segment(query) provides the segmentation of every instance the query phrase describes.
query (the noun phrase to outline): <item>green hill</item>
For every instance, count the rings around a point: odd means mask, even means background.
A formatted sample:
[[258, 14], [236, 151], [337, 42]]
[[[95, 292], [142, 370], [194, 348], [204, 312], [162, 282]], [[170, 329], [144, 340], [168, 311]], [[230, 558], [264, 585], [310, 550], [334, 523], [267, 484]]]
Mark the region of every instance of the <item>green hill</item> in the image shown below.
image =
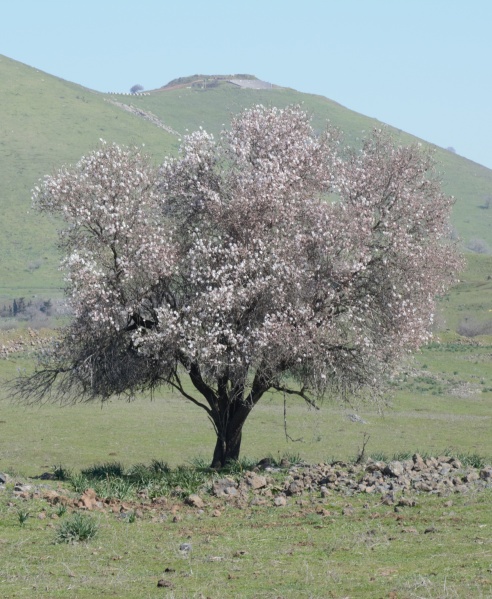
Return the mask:
[[[177, 152], [180, 136], [201, 126], [216, 135], [240, 109], [256, 104], [283, 106], [300, 102], [312, 116], [314, 126], [321, 130], [328, 120], [344, 132], [347, 143], [356, 144], [363, 134], [382, 123], [349, 110], [326, 98], [268, 85], [261, 89], [253, 89], [229, 82], [235, 77], [217, 77], [197, 76], [178, 79], [160, 89], [140, 95], [102, 94], [52, 76], [0, 55], [0, 165], [0, 299], [35, 295], [54, 297], [60, 294], [61, 281], [56, 250], [56, 223], [41, 218], [30, 210], [30, 191], [41, 176], [74, 161], [96, 146], [100, 138], [122, 144], [145, 144], [147, 150], [159, 162], [165, 154]], [[492, 206], [487, 210], [485, 198], [492, 195], [492, 171], [443, 149], [437, 149], [437, 157], [446, 192], [457, 197], [452, 221], [466, 244], [471, 240], [479, 240], [483, 250], [492, 245]], [[392, 130], [403, 144], [416, 140], [401, 131]], [[245, 80], [250, 87], [256, 80], [251, 76], [241, 75], [234, 78]]]

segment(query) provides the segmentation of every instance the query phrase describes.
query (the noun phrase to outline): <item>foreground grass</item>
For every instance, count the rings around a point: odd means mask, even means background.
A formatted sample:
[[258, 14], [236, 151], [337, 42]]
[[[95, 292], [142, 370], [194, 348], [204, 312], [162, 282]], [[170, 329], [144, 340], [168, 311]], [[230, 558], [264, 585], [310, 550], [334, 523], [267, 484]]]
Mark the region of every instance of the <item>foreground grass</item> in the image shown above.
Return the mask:
[[[56, 544], [58, 526], [71, 517], [39, 500], [12, 499], [7, 488], [0, 497], [0, 581], [3, 597], [58, 597], [62, 598], [109, 597], [129, 598], [160, 597], [174, 598], [225, 597], [291, 598], [352, 597], [490, 597], [492, 593], [491, 490], [448, 497], [419, 496], [416, 507], [399, 509], [382, 505], [379, 498], [361, 495], [349, 498], [335, 494], [324, 499], [316, 494], [296, 500], [292, 497], [286, 507], [246, 507], [239, 509], [207, 495], [204, 510], [191, 509], [169, 495], [168, 501], [132, 520], [127, 514], [105, 512], [90, 516], [97, 522], [97, 536], [88, 543]], [[29, 518], [20, 526], [18, 512], [29, 509]], [[185, 543], [191, 546], [189, 551], [180, 550]], [[166, 586], [156, 587], [160, 579]]]
[[[245, 597], [270, 598], [366, 597], [431, 598], [492, 597], [492, 491], [447, 497], [419, 496], [417, 506], [396, 512], [373, 496], [302, 497], [303, 504], [290, 497], [287, 507], [236, 507], [207, 496], [203, 512], [183, 505], [183, 492], [171, 493], [176, 486], [189, 493], [203, 485], [203, 468], [188, 469], [187, 479], [177, 477], [176, 465], [209, 464], [215, 440], [213, 430], [200, 410], [164, 389], [151, 400], [140, 396], [133, 402], [113, 401], [104, 405], [84, 404], [61, 408], [56, 405], [29, 407], [12, 404], [1, 383], [33, 363], [27, 355], [15, 354], [0, 362], [0, 470], [22, 481], [57, 467], [73, 474], [71, 482], [39, 481], [34, 482], [78, 493], [87, 486], [93, 464], [119, 463], [125, 472], [138, 463], [168, 464], [171, 469], [154, 490], [167, 496], [167, 501], [138, 517], [105, 511], [93, 515], [98, 533], [89, 543], [56, 543], [58, 526], [72, 516], [41, 500], [23, 500], [13, 497], [11, 486], [0, 492], [0, 585], [2, 597], [82, 598], [86, 597], [153, 598]], [[393, 395], [382, 415], [373, 406], [340, 406], [327, 401], [318, 413], [287, 397], [287, 430], [294, 443], [285, 437], [283, 396], [272, 394], [262, 399], [245, 425], [242, 453], [256, 460], [271, 455], [295, 454], [310, 463], [354, 459], [369, 435], [366, 454], [379, 458], [418, 451], [427, 454], [455, 453], [492, 462], [492, 373], [490, 369], [492, 339], [463, 339], [450, 332], [417, 355], [402, 377], [393, 383]], [[484, 317], [488, 308], [481, 298], [480, 286], [487, 273], [477, 270], [476, 283], [449, 300], [456, 321], [480, 300]], [[137, 502], [135, 478], [128, 477], [116, 487], [105, 478], [89, 481], [102, 494], [120, 495], [120, 501]], [[183, 543], [192, 544], [189, 552], [179, 551]], [[161, 578], [170, 586], [156, 587]]]

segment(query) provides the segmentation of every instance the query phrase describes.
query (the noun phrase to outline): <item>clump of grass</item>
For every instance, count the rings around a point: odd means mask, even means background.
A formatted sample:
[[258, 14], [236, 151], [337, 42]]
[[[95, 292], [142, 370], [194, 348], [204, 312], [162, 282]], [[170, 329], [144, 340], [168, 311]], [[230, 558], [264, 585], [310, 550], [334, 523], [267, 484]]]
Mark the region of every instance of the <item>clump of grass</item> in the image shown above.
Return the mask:
[[487, 465], [491, 461], [475, 452], [474, 453], [458, 452], [449, 449], [444, 451], [444, 455], [448, 455], [457, 459], [465, 466], [480, 469]]
[[94, 518], [86, 514], [76, 512], [59, 526], [56, 533], [55, 543], [74, 543], [84, 541], [89, 541], [95, 537], [99, 529], [99, 525]]
[[73, 488], [76, 493], [82, 493], [88, 489], [91, 485], [90, 481], [87, 477], [80, 473], [71, 474], [69, 481]]
[[17, 515], [19, 523], [19, 524], [22, 528], [25, 524], [30, 515], [29, 511], [21, 508], [17, 510]]
[[166, 462], [157, 460], [153, 460], [148, 466], [144, 464], [137, 464], [129, 469], [125, 476], [130, 480], [136, 484], [145, 485], [154, 481], [160, 480], [170, 472], [170, 469]]
[[88, 478], [95, 479], [104, 479], [110, 477], [122, 477], [124, 474], [124, 468], [120, 462], [107, 462], [100, 464], [96, 464], [88, 468], [81, 471], [81, 474]]
[[134, 496], [138, 489], [137, 489], [136, 485], [126, 478], [117, 477], [114, 477], [103, 480], [96, 480], [93, 485], [94, 490], [97, 496], [104, 499], [110, 499], [127, 500]]
[[70, 480], [71, 476], [71, 471], [67, 469], [60, 464], [61, 465], [54, 466], [53, 471], [53, 475], [55, 480], [64, 481]]

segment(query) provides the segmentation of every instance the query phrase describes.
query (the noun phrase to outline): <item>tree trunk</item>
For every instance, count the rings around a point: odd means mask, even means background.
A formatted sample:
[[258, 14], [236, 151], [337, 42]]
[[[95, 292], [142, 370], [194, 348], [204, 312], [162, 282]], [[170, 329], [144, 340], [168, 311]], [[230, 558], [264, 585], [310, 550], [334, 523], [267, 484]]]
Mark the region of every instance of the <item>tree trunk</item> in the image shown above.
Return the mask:
[[222, 429], [217, 425], [217, 439], [211, 466], [212, 468], [219, 469], [225, 466], [227, 462], [237, 460], [239, 457], [242, 435], [242, 429], [250, 410], [245, 406], [241, 406], [229, 420], [226, 426]]

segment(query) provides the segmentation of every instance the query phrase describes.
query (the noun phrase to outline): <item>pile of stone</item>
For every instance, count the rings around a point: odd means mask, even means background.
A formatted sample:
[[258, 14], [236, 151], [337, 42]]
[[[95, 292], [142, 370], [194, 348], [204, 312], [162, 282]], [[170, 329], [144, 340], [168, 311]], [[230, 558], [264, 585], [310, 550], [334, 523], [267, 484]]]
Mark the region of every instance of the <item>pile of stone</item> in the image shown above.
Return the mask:
[[316, 465], [293, 465], [281, 476], [284, 471], [267, 466], [262, 474], [260, 470], [247, 472], [237, 481], [229, 477], [217, 479], [213, 484], [212, 492], [215, 496], [227, 499], [240, 499], [253, 494], [252, 504], [267, 503], [268, 498], [274, 498], [274, 505], [285, 505], [285, 501], [279, 499], [315, 493], [325, 497], [338, 492], [348, 496], [361, 493], [381, 495], [385, 503], [392, 503], [397, 495], [407, 494], [430, 493], [441, 495], [448, 495], [452, 493], [466, 493], [472, 488], [492, 488], [492, 466], [486, 466], [482, 468], [466, 467], [456, 458], [444, 456], [425, 458], [416, 453], [410, 460], [388, 462], [369, 460], [363, 464], [356, 465], [339, 462], [332, 464], [321, 463]]
[[40, 349], [51, 341], [51, 338], [42, 337], [37, 331], [29, 328], [26, 332], [19, 333], [12, 338], [9, 338], [5, 335], [0, 338], [0, 359], [8, 359], [13, 354]]
[[[269, 505], [281, 507], [293, 500], [301, 503], [310, 498], [322, 499], [337, 494], [348, 496], [363, 494], [379, 496], [384, 505], [415, 505], [414, 496], [424, 493], [446, 496], [456, 493], [466, 493], [472, 490], [492, 488], [492, 465], [477, 468], [464, 465], [459, 459], [447, 456], [424, 458], [416, 453], [410, 460], [384, 462], [370, 459], [363, 464], [352, 464], [337, 462], [332, 464], [320, 463], [315, 465], [297, 464], [288, 466], [284, 463], [282, 468], [274, 467], [264, 460], [258, 467], [239, 476], [214, 477], [202, 493], [189, 495], [184, 502], [187, 506], [201, 510], [208, 505], [222, 502], [239, 507]], [[62, 504], [76, 509], [99, 510], [109, 509], [114, 512], [126, 512], [132, 507], [119, 501], [99, 498], [93, 489], [87, 489], [81, 496], [70, 497], [43, 485], [16, 483], [13, 491], [13, 495], [24, 500], [39, 496], [53, 505]], [[164, 497], [150, 500], [143, 489], [139, 494], [138, 505], [144, 510], [150, 509], [157, 504], [176, 506], [176, 499]], [[0, 473], [0, 491], [9, 481], [8, 475]], [[48, 479], [53, 475], [46, 474], [39, 477]]]

